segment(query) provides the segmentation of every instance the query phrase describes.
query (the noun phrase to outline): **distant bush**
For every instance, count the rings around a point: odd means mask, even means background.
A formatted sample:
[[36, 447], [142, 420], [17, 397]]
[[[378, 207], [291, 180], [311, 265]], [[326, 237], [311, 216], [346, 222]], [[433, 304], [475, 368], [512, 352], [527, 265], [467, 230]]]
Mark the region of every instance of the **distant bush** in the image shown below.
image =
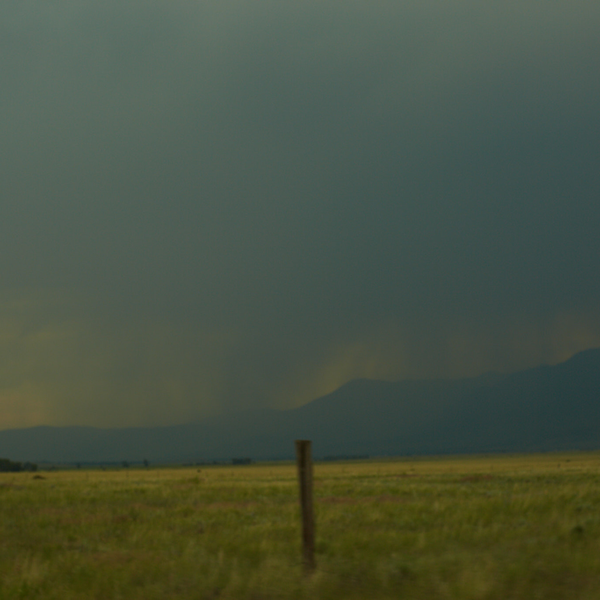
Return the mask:
[[19, 462], [15, 462], [4, 458], [0, 458], [0, 472], [13, 472], [28, 471], [32, 472], [37, 471], [37, 465], [33, 463], [27, 462], [23, 463]]

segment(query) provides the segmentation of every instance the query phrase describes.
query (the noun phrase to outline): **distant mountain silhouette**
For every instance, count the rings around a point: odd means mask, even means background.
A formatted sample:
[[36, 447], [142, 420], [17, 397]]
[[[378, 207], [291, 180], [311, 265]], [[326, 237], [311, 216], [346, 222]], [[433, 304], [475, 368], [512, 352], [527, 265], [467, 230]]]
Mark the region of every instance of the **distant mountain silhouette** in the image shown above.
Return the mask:
[[567, 361], [555, 366], [543, 366], [509, 375], [490, 374], [471, 379], [391, 382], [360, 379], [352, 381], [333, 392], [297, 409], [283, 411], [264, 409], [207, 419], [195, 424], [148, 428], [102, 429], [87, 427], [40, 427], [0, 431], [0, 456], [21, 461], [79, 462], [139, 461], [147, 459], [153, 462], [224, 460], [240, 456], [262, 459], [292, 458], [294, 438], [313, 439], [315, 456], [469, 453], [504, 451], [537, 451], [600, 448], [600, 348], [578, 353]]

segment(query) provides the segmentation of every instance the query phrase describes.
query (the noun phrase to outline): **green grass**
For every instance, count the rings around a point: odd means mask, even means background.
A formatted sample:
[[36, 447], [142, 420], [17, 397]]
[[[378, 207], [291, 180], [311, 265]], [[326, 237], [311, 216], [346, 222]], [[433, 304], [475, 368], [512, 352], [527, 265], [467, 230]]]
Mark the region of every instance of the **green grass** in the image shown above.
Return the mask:
[[294, 465], [102, 471], [41, 472], [45, 479], [36, 479], [32, 473], [0, 473], [0, 599], [25, 598], [61, 599], [278, 599], [458, 599], [513, 600], [594, 599], [600, 598], [600, 454], [581, 454], [316, 464], [315, 489], [318, 569], [311, 577], [302, 576], [297, 482]]

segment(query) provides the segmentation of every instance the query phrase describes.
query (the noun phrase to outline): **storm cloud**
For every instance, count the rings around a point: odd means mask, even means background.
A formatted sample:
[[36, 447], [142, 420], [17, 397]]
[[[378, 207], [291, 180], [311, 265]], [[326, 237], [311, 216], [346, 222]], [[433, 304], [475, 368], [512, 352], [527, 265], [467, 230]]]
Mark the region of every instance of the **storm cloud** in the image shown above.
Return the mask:
[[306, 402], [356, 377], [403, 378], [475, 375], [490, 370], [509, 371], [565, 359], [578, 350], [600, 345], [600, 78], [600, 5], [596, 2], [359, 1], [282, 1], [22, 0], [2, 2], [0, 17], [0, 428], [39, 424], [141, 425], [184, 422], [214, 413], [261, 406], [290, 407]]

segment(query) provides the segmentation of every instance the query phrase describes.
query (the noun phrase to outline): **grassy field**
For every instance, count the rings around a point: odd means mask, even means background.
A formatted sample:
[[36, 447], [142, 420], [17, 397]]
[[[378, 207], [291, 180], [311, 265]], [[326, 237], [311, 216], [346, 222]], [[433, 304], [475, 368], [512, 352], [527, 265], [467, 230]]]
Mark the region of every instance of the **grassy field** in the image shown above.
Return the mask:
[[371, 599], [589, 599], [600, 599], [600, 454], [580, 454], [316, 464], [315, 471], [318, 570], [311, 578], [302, 575], [296, 473], [292, 464], [166, 469], [79, 470], [32, 473], [0, 473], [0, 598], [101, 599]]

